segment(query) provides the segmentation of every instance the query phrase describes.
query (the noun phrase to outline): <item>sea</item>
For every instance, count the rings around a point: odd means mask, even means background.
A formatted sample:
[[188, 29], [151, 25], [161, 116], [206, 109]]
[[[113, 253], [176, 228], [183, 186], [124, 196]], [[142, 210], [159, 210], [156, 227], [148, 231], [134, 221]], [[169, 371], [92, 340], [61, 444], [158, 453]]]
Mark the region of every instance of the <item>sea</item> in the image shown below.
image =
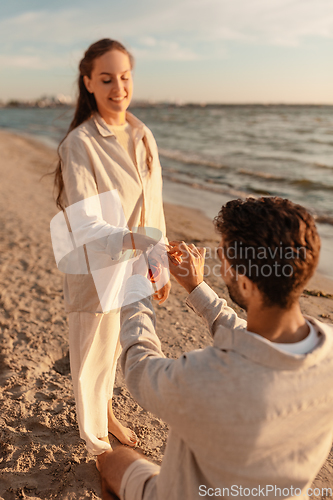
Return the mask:
[[[203, 210], [210, 218], [216, 215], [222, 203], [229, 199], [248, 196], [281, 196], [303, 205], [315, 216], [321, 235], [325, 240], [325, 274], [333, 279], [333, 106], [302, 105], [190, 105], [182, 106], [162, 104], [151, 106], [134, 106], [129, 110], [152, 130], [158, 145], [165, 187], [164, 199], [170, 202]], [[0, 113], [0, 128], [32, 135], [55, 148], [65, 135], [73, 115], [73, 108], [1, 108]]]

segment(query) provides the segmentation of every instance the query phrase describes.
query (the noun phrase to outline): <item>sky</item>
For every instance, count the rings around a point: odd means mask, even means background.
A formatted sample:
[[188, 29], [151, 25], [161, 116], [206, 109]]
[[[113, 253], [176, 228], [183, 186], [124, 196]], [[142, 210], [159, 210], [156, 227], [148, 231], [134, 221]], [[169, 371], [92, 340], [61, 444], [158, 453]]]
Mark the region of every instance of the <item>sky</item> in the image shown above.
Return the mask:
[[88, 46], [101, 38], [112, 38], [120, 41], [135, 55], [134, 84], [134, 98], [158, 101], [236, 103], [296, 103], [333, 104], [333, 0], [96, 0], [92, 1], [82, 0], [11, 0], [0, 5], [0, 100], [19, 99], [33, 99], [46, 95], [76, 95], [76, 81], [78, 64]]

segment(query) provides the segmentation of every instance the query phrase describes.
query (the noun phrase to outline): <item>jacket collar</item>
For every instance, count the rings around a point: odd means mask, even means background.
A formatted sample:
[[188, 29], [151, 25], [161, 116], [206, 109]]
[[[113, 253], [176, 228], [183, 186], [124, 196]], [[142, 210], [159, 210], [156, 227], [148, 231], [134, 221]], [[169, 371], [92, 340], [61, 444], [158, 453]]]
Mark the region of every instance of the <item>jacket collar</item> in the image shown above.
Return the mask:
[[[145, 130], [145, 125], [137, 118], [129, 112], [126, 112], [126, 121], [132, 126], [134, 139], [139, 141], [144, 136]], [[103, 137], [110, 137], [115, 135], [112, 130], [98, 112], [95, 112], [92, 117], [94, 123], [99, 133]]]
[[243, 327], [235, 328], [231, 330], [220, 326], [216, 330], [214, 336], [214, 346], [222, 350], [229, 351], [233, 351], [259, 365], [265, 366], [273, 369], [290, 370], [306, 368], [313, 366], [319, 363], [331, 352], [331, 357], [333, 354], [333, 329], [331, 325], [325, 324], [309, 316], [303, 316], [313, 324], [320, 337], [320, 341], [316, 348], [308, 354], [300, 355], [289, 354], [276, 349], [268, 343], [257, 338], [249, 334]]

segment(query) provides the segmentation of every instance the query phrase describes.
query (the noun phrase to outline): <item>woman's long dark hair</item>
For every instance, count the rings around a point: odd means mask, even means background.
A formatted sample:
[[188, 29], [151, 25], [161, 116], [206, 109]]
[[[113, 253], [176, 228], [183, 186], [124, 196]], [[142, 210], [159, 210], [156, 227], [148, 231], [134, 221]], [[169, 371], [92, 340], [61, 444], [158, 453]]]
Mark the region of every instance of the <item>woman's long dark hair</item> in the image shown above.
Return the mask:
[[[64, 187], [62, 172], [62, 164], [59, 152], [59, 148], [70, 132], [92, 116], [93, 113], [98, 110], [95, 98], [93, 94], [89, 93], [84, 84], [84, 76], [91, 77], [91, 73], [93, 69], [95, 59], [102, 56], [107, 52], [113, 50], [117, 50], [126, 54], [129, 58], [131, 69], [134, 67], [134, 58], [120, 42], [106, 38], [98, 41], [93, 44], [88, 48], [79, 64], [79, 73], [78, 84], [79, 94], [73, 119], [65, 136], [60, 143], [58, 149], [59, 160], [55, 172], [54, 186], [57, 193], [56, 204], [59, 209], [64, 210], [62, 202], [62, 194]], [[153, 158], [148, 144], [147, 137], [144, 135], [143, 140], [146, 150], [147, 164], [149, 172], [151, 172]]]

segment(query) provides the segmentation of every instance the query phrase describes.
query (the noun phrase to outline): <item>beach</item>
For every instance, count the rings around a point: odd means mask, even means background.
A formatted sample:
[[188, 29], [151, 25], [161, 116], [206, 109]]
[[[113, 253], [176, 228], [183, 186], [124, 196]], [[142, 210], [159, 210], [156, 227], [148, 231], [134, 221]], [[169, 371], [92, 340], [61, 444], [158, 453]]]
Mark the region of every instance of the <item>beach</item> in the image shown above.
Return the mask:
[[[100, 499], [100, 485], [94, 457], [86, 452], [84, 443], [79, 437], [69, 366], [68, 349], [68, 324], [64, 309], [62, 286], [63, 276], [56, 267], [51, 244], [49, 225], [52, 218], [57, 212], [52, 195], [52, 177], [43, 175], [53, 170], [56, 164], [56, 154], [54, 150], [32, 139], [1, 130], [0, 135], [1, 164], [0, 169], [0, 387], [1, 412], [0, 417], [0, 498], [6, 500], [25, 498], [36, 499]], [[165, 356], [176, 359], [185, 351], [201, 348], [212, 344], [207, 328], [185, 305], [186, 292], [172, 278], [172, 290], [169, 300], [161, 306], [156, 304], [157, 329]], [[169, 180], [165, 208], [168, 238], [187, 241], [211, 249], [208, 260], [206, 281], [222, 297], [226, 298], [239, 315], [245, 318], [245, 313], [228, 298], [227, 290], [217, 272], [218, 262], [214, 251], [220, 242], [207, 212], [196, 210], [187, 206], [177, 206], [177, 200], [170, 197], [173, 189]], [[168, 429], [165, 423], [140, 407], [131, 397], [125, 385], [121, 372], [118, 368], [114, 393], [114, 412], [121, 421], [134, 429], [140, 440], [138, 448], [148, 459], [160, 464], [163, 457]], [[333, 319], [333, 282], [318, 272], [308, 285], [301, 298], [302, 312], [330, 324]], [[333, 449], [313, 484], [316, 488], [333, 487]]]

